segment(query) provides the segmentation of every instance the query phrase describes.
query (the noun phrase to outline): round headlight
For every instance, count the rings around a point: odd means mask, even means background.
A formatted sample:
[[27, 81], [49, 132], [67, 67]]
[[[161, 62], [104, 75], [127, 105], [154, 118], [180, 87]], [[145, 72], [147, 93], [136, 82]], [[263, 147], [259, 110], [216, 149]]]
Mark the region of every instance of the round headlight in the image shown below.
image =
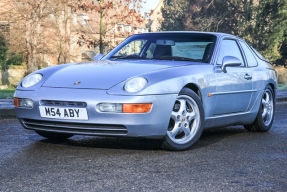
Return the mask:
[[127, 80], [124, 86], [125, 91], [130, 92], [137, 92], [141, 90], [146, 86], [147, 82], [147, 80], [145, 78], [141, 77], [137, 77]]
[[28, 76], [23, 80], [22, 85], [22, 86], [26, 88], [34, 85], [39, 82], [42, 78], [42, 75], [40, 74], [32, 74]]

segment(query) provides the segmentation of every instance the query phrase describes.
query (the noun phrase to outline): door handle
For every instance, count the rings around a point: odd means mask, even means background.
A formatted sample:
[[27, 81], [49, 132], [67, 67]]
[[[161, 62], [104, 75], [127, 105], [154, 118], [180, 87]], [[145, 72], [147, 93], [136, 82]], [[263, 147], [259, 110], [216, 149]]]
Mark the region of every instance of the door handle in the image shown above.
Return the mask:
[[252, 78], [253, 77], [248, 74], [245, 74], [244, 78], [247, 80], [251, 80]]

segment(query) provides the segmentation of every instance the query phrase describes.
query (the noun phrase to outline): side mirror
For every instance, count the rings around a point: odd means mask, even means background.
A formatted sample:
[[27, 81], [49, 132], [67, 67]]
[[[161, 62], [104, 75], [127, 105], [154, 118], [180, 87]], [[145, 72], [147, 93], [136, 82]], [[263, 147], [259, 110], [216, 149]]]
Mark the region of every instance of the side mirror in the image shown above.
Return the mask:
[[222, 65], [221, 68], [224, 73], [228, 72], [226, 71], [226, 67], [232, 67], [239, 66], [243, 63], [237, 58], [232, 56], [225, 56], [223, 59]]
[[94, 61], [101, 60], [101, 57], [102, 59], [104, 55], [102, 54], [98, 54], [94, 56], [93, 59]]

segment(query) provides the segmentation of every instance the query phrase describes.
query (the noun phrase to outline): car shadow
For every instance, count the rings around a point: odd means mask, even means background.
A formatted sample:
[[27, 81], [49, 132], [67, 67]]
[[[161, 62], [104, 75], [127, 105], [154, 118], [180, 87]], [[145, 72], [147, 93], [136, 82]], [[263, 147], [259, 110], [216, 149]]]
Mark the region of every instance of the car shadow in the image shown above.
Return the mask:
[[214, 144], [217, 143], [218, 143], [227, 138], [233, 137], [237, 137], [235, 136], [241, 134], [246, 134], [249, 132], [242, 126], [228, 126], [230, 127], [216, 128], [208, 129], [203, 131], [201, 138], [199, 140], [191, 149], [203, 148]]
[[[158, 139], [132, 138], [110, 137], [88, 136], [73, 136], [73, 137], [64, 141], [54, 141], [46, 139], [41, 140], [38, 142], [45, 143], [61, 145], [82, 147], [99, 148], [119, 149], [136, 150], [162, 150], [162, 140]], [[235, 136], [233, 135], [248, 133], [242, 126], [232, 126], [228, 127], [212, 129], [203, 131], [203, 133], [199, 141], [192, 146], [191, 150], [194, 149], [203, 148], [208, 146], [219, 142], [226, 138]]]
[[123, 138], [113, 137], [85, 136], [75, 136], [71, 138], [64, 141], [54, 141], [46, 139], [40, 141], [40, 142], [45, 143], [62, 145], [71, 146], [83, 147], [98, 148], [121, 149], [134, 150], [161, 150], [161, 140], [148, 139], [140, 138]]

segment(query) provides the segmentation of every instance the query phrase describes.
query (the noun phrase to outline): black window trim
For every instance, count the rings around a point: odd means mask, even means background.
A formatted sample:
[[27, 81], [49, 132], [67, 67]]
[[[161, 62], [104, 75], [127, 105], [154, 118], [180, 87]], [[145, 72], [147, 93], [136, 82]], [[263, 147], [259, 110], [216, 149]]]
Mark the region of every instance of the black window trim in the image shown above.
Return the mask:
[[241, 66], [237, 66], [243, 68], [243, 67], [247, 68], [247, 63], [245, 59], [245, 55], [244, 52], [243, 52], [239, 42], [238, 43], [238, 39], [237, 38], [227, 37], [223, 37], [221, 41], [219, 47], [216, 58], [215, 63], [217, 66], [221, 66], [222, 65], [217, 63], [217, 62], [219, 55], [221, 46], [223, 41], [226, 40], [231, 40], [235, 41], [238, 47], [242, 57], [244, 63], [243, 64], [245, 65]]
[[[257, 58], [256, 60], [257, 55], [255, 55], [252, 47], [250, 47], [250, 45], [245, 41], [241, 39], [237, 41], [239, 41], [240, 50], [241, 48], [244, 56], [245, 61], [247, 65], [246, 67], [250, 68], [255, 67], [259, 66], [258, 65], [258, 63]], [[240, 43], [240, 42], [245, 43], [245, 44], [250, 51], [251, 53], [254, 57], [256, 61], [257, 65], [255, 66], [249, 66], [248, 63], [246, 56], [246, 55], [243, 48]]]

